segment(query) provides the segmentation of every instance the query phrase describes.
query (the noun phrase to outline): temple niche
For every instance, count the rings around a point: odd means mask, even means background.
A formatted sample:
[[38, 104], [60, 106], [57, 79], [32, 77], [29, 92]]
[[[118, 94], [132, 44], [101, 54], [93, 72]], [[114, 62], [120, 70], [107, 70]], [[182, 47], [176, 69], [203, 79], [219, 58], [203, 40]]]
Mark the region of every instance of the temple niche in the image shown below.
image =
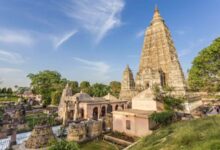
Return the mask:
[[[123, 75], [121, 92], [120, 93], [121, 99], [127, 99], [131, 100], [135, 95], [145, 90], [146, 89], [150, 88], [155, 84], [160, 86], [161, 88], [165, 86], [172, 87], [173, 89], [173, 95], [181, 96], [185, 95], [186, 87], [184, 76], [181, 66], [179, 62], [176, 50], [169, 30], [165, 23], [164, 19], [161, 16], [157, 7], [156, 6], [153, 17], [149, 27], [146, 30], [145, 34], [143, 47], [140, 60], [139, 69], [136, 75], [135, 82], [134, 82], [132, 73], [127, 66]], [[130, 93], [135, 93], [134, 95]]]

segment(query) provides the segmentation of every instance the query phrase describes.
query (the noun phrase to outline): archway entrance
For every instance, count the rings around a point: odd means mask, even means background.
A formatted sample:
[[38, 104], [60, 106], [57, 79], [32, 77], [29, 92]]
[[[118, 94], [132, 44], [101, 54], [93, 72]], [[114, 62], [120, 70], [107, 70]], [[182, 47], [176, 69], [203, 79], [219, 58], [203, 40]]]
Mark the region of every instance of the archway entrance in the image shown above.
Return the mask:
[[68, 118], [71, 120], [73, 120], [74, 110], [70, 110], [68, 113]]
[[84, 109], [82, 107], [80, 110], [80, 115], [81, 119], [84, 119]]
[[96, 106], [93, 110], [93, 118], [94, 120], [98, 120], [98, 108]]
[[102, 106], [101, 111], [101, 117], [104, 117], [106, 114], [106, 107], [104, 106]]
[[115, 108], [116, 112], [118, 109], [118, 105], [116, 105]]

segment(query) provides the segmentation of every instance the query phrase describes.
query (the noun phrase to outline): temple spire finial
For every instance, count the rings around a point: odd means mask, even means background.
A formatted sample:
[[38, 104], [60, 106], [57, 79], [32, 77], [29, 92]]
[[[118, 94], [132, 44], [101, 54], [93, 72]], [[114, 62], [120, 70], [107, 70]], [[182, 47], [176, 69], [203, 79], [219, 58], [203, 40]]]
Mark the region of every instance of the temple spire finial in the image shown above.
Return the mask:
[[125, 69], [126, 71], [130, 71], [131, 70], [129, 65], [127, 64]]
[[155, 5], [155, 8], [152, 22], [159, 21], [163, 20], [161, 16], [157, 5]]
[[155, 4], [155, 13], [157, 11], [158, 13], [159, 10], [157, 4]]

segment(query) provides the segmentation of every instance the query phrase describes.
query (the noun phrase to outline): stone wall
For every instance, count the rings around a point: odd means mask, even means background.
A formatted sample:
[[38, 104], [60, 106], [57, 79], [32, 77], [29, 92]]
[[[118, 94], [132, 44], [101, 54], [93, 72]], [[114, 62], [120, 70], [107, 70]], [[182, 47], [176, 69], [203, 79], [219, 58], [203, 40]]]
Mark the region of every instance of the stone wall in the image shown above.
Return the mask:
[[72, 141], [81, 142], [86, 140], [86, 127], [85, 123], [73, 123], [69, 125], [68, 130], [67, 139], [68, 141]]
[[80, 123], [75, 123], [69, 124], [67, 138], [68, 141], [72, 141], [81, 142], [91, 139], [93, 139], [101, 135], [103, 130], [102, 128], [103, 122], [102, 120], [97, 120], [99, 121], [94, 120], [90, 120], [88, 121], [84, 121]]

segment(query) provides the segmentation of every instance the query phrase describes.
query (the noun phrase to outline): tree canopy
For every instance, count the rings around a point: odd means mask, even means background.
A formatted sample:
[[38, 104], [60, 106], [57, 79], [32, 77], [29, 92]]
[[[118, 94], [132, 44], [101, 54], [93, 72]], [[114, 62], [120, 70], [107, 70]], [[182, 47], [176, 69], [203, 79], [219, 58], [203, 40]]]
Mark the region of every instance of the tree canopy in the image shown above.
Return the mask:
[[206, 48], [203, 49], [193, 61], [192, 66], [192, 67], [189, 72], [188, 81], [189, 86], [191, 90], [196, 91], [204, 91], [213, 92], [220, 91], [220, 38], [215, 39], [212, 44]]
[[121, 88], [121, 83], [117, 81], [112, 81], [112, 83], [111, 81], [109, 85], [110, 87], [110, 91], [113, 96], [118, 97], [119, 97], [120, 92]]
[[66, 79], [62, 79], [60, 74], [58, 72], [54, 71], [44, 70], [46, 71], [40, 71], [39, 73], [35, 74], [30, 74], [26, 77], [29, 77], [31, 81], [31, 85], [35, 93], [40, 94], [41, 94], [45, 105], [47, 105], [51, 103], [51, 96], [53, 92], [58, 91], [62, 91], [67, 81]]
[[103, 84], [95, 83], [97, 84], [93, 84], [92, 87], [92, 96], [98, 97], [102, 97], [108, 94], [110, 90], [109, 87], [109, 86]]

